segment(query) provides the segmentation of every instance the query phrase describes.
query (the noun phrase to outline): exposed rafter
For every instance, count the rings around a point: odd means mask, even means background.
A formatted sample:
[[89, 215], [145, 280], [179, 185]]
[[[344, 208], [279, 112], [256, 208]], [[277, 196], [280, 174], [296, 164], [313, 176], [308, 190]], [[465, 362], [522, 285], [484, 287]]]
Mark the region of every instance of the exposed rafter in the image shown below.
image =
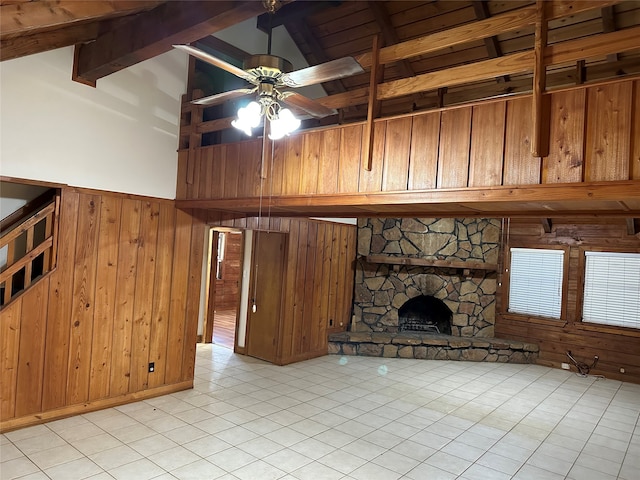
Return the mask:
[[2, 61], [91, 41], [97, 37], [101, 31], [111, 31], [125, 16], [147, 11], [163, 3], [157, 0], [125, 1], [75, 1], [63, 0], [58, 2], [31, 2], [20, 4], [4, 4], [0, 6], [0, 57]]
[[94, 83], [98, 79], [127, 67], [171, 50], [173, 43], [189, 43], [239, 22], [255, 16], [263, 11], [262, 2], [202, 1], [198, 2], [167, 2], [153, 10], [140, 15], [116, 29], [105, 33], [89, 44], [79, 46], [74, 67], [75, 79], [84, 83]]
[[[484, 39], [484, 44], [490, 58], [502, 57], [502, 51], [496, 36], [492, 36]], [[475, 0], [472, 3], [477, 20], [482, 20], [490, 18], [491, 14], [485, 1]], [[500, 82], [509, 82], [509, 76], [502, 76], [495, 79]]]

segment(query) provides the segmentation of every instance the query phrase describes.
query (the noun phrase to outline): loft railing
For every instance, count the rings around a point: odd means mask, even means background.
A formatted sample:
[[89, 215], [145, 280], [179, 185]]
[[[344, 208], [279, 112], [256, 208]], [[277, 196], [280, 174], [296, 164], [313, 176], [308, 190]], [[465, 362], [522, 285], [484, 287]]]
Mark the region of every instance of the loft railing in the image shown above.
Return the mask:
[[59, 195], [56, 195], [53, 199], [19, 223], [0, 234], [0, 251], [6, 250], [6, 263], [0, 270], [0, 308], [7, 305], [14, 297], [28, 288], [37, 279], [56, 267], [57, 231], [56, 224], [59, 208]]

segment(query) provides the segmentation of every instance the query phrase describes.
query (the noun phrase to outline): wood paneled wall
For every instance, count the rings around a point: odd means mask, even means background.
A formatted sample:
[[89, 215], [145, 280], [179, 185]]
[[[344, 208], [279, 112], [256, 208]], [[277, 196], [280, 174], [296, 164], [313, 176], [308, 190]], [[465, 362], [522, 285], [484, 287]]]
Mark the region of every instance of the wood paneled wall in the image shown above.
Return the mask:
[[[595, 354], [599, 357], [597, 367], [591, 373], [604, 375], [609, 378], [640, 383], [640, 330], [581, 323], [582, 278], [584, 267], [580, 260], [583, 255], [581, 248], [608, 249], [640, 253], [640, 236], [629, 233], [624, 219], [604, 219], [597, 222], [592, 220], [572, 221], [553, 219], [552, 231], [545, 233], [541, 221], [525, 220], [513, 220], [505, 227], [504, 238], [508, 240], [505, 244], [506, 250], [511, 246], [544, 248], [550, 245], [559, 245], [568, 248], [567, 292], [563, 317], [558, 320], [529, 318], [523, 315], [508, 314], [506, 302], [506, 282], [499, 278], [504, 288], [497, 291], [497, 306], [495, 330], [497, 337], [525, 340], [540, 344], [540, 354], [538, 363], [559, 368], [561, 363], [571, 363], [566, 354], [568, 350], [579, 360], [591, 365]], [[625, 373], [619, 371], [624, 367]]]
[[[118, 194], [63, 188], [61, 201], [57, 268], [1, 311], [0, 353], [1, 429], [5, 430], [182, 389], [192, 387], [205, 223], [188, 213], [177, 210], [172, 202]], [[148, 373], [148, 362], [155, 362], [155, 372]]]
[[[224, 258], [222, 264], [222, 278], [216, 279], [215, 286], [215, 310], [227, 309], [231, 309], [235, 310], [238, 302], [239, 286], [241, 275], [243, 246], [242, 243], [243, 238], [241, 234], [225, 233], [225, 249]], [[212, 266], [215, 270], [215, 262]]]
[[279, 343], [276, 364], [286, 364], [327, 354], [328, 333], [346, 330], [351, 318], [356, 246], [356, 225], [301, 219], [279, 218], [264, 218], [259, 222], [257, 218], [234, 217], [216, 212], [210, 212], [208, 222], [211, 226], [221, 226], [244, 229], [277, 231], [288, 234], [287, 251]]
[[[331, 194], [496, 186], [503, 185], [523, 185], [640, 179], [640, 80], [624, 80], [601, 85], [582, 87], [550, 93], [549, 154], [541, 159], [531, 155], [532, 111], [530, 95], [375, 121], [372, 169], [367, 171], [361, 158], [364, 124], [357, 124], [298, 133], [279, 141], [273, 146], [273, 162], [269, 157], [265, 163], [264, 195], [280, 196], [306, 194]], [[178, 182], [178, 199], [206, 199], [256, 197], [260, 192], [260, 139], [234, 144], [219, 145], [197, 149], [194, 155], [181, 154]]]

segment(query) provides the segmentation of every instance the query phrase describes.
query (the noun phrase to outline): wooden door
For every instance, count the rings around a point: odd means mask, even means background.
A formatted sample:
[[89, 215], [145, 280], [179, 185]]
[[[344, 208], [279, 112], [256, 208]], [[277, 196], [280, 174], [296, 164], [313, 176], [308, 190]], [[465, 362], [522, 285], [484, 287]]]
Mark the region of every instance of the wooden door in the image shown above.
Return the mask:
[[249, 297], [247, 331], [247, 354], [276, 364], [278, 342], [285, 258], [286, 235], [282, 233], [268, 232], [256, 232], [253, 241], [250, 293]]

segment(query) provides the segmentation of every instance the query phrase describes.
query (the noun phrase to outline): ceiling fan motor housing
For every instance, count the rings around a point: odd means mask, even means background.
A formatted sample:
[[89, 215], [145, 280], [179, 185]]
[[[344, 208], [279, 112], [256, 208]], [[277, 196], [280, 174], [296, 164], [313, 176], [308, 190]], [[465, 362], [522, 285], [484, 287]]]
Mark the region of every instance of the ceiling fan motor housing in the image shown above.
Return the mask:
[[243, 66], [244, 70], [258, 77], [260, 82], [271, 82], [278, 85], [278, 80], [285, 74], [293, 71], [293, 67], [291, 63], [285, 59], [274, 55], [260, 54], [262, 55], [254, 55], [246, 59]]

